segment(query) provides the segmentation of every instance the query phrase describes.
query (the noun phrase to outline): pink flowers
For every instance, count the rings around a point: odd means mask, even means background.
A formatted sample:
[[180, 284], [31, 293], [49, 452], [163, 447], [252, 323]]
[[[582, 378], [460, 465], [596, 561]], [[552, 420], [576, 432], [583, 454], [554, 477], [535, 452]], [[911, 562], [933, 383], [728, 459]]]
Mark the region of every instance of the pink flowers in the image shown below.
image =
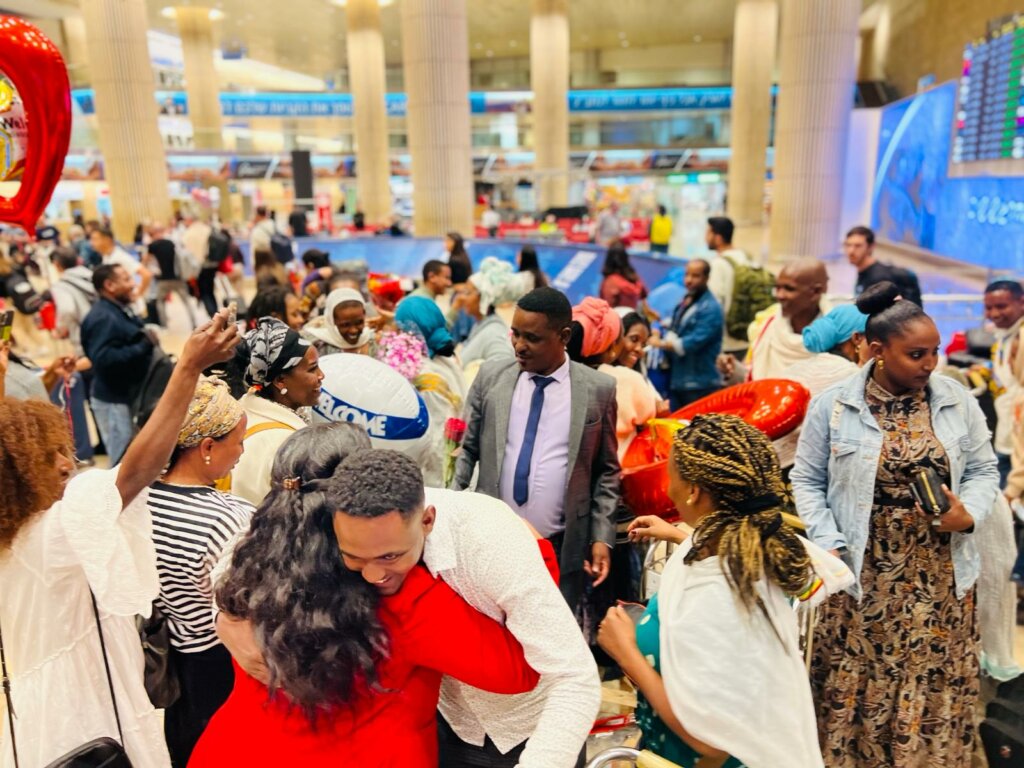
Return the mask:
[[400, 331], [387, 331], [381, 335], [378, 344], [376, 359], [384, 363], [407, 379], [411, 381], [419, 374], [427, 354], [425, 343], [420, 337]]

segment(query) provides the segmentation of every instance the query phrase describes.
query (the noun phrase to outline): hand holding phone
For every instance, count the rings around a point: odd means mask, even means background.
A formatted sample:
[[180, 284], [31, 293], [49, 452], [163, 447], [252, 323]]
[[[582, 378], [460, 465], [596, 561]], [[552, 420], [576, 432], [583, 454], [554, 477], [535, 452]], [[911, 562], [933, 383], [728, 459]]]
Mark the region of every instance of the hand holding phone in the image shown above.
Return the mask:
[[228, 306], [228, 316], [227, 321], [228, 325], [235, 325], [237, 322], [237, 314], [238, 306], [236, 301], [232, 301]]
[[13, 310], [7, 310], [0, 313], [0, 342], [7, 343], [11, 342], [14, 314]]

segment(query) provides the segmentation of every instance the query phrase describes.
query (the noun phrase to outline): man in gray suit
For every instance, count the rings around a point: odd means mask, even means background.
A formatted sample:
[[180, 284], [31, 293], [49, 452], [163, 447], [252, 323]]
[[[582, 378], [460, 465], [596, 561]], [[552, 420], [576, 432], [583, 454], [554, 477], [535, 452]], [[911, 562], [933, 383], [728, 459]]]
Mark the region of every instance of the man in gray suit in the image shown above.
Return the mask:
[[516, 359], [483, 363], [468, 396], [467, 427], [453, 482], [455, 489], [467, 489], [478, 465], [477, 491], [502, 499], [552, 543], [560, 560], [562, 593], [575, 611], [584, 592], [584, 575], [591, 577], [596, 587], [608, 577], [616, 529], [616, 511], [620, 496], [620, 467], [617, 456], [615, 381], [611, 377], [569, 360], [565, 347], [569, 339], [572, 308], [567, 298], [557, 290], [545, 287], [533, 290], [518, 302], [512, 322], [512, 342]]

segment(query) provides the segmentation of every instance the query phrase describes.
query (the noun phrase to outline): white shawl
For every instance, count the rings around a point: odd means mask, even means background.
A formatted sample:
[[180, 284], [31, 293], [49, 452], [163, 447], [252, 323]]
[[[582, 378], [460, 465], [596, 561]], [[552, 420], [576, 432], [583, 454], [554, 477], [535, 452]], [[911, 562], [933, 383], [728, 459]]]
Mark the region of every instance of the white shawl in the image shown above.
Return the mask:
[[803, 343], [802, 334], [794, 332], [788, 319], [783, 316], [779, 305], [774, 305], [761, 315], [763, 322], [759, 325], [757, 321], [753, 324], [750, 373], [751, 380], [771, 378], [783, 378], [787, 369], [799, 362], [812, 357], [814, 353], [807, 350]]
[[[757, 608], [747, 611], [732, 594], [717, 556], [687, 565], [683, 562], [692, 545], [690, 538], [674, 551], [662, 574], [659, 598], [660, 642], [662, 675], [673, 712], [692, 736], [730, 754], [751, 768], [823, 768], [814, 709], [805, 665], [799, 647], [796, 615], [784, 593], [775, 585], [759, 581], [757, 588], [771, 621]], [[841, 588], [844, 573], [853, 578], [837, 559], [819, 549], [810, 552], [815, 569], [826, 585], [815, 597], [820, 600], [826, 591]]]

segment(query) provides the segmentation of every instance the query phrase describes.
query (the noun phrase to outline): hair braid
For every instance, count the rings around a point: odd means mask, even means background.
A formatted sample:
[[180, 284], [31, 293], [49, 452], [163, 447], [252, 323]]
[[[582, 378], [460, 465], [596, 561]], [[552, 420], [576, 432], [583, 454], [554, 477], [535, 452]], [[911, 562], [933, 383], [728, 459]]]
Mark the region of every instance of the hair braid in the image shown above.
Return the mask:
[[[735, 416], [719, 414], [698, 415], [675, 436], [672, 455], [674, 467], [681, 477], [708, 492], [714, 501], [715, 511], [703, 518], [693, 534], [693, 545], [686, 562], [692, 562], [705, 545], [715, 541], [724, 573], [734, 593], [748, 608], [760, 602], [754, 584], [765, 576], [791, 595], [798, 595], [805, 589], [812, 575], [809, 557], [793, 529], [780, 520], [781, 512], [793, 510], [791, 495], [784, 481], [775, 451], [764, 434]], [[750, 507], [753, 499], [768, 499], [763, 505]]]

